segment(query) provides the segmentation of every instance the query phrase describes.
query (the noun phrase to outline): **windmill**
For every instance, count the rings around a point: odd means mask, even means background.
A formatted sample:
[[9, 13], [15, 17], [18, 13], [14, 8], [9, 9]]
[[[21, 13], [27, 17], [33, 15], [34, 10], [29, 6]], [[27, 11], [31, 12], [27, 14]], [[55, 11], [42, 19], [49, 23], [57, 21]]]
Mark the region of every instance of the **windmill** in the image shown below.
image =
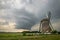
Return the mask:
[[42, 19], [40, 23], [40, 26], [39, 31], [44, 33], [47, 32], [51, 32], [53, 29], [52, 25], [50, 21], [51, 17], [51, 12], [49, 12], [47, 16], [47, 18]]

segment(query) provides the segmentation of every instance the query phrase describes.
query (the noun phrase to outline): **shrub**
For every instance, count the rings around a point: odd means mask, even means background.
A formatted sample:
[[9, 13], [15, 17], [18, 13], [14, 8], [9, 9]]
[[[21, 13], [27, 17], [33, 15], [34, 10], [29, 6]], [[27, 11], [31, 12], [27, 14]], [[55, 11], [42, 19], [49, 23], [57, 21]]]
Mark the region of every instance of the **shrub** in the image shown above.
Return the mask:
[[60, 34], [60, 32], [57, 33]]
[[50, 33], [54, 34], [59, 33], [55, 30]]

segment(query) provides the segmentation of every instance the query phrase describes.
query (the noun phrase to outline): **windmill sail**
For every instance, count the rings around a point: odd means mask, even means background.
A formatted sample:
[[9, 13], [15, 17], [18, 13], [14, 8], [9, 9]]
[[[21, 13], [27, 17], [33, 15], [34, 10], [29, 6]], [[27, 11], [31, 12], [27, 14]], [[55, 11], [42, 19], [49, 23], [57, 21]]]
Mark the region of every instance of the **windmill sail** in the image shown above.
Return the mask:
[[49, 11], [48, 16], [49, 21], [50, 21], [51, 15], [51, 11], [50, 13]]
[[49, 11], [47, 15], [46, 15], [49, 20], [50, 20], [51, 16], [51, 12]]

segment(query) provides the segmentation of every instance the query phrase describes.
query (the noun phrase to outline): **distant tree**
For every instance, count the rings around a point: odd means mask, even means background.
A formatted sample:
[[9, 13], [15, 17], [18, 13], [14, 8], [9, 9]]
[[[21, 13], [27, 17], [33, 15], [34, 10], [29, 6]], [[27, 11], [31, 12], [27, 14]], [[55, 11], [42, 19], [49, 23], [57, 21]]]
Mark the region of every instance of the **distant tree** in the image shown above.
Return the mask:
[[55, 30], [50, 33], [54, 34], [59, 33]]
[[60, 32], [57, 33], [60, 34]]
[[42, 32], [34, 31], [24, 31], [21, 33], [40, 33]]

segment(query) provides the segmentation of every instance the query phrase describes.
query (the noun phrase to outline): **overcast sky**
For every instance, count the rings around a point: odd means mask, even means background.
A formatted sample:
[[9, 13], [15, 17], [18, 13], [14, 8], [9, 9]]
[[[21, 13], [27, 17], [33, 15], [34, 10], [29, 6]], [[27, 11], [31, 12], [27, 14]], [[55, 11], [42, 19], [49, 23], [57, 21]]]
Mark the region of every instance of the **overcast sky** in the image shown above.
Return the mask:
[[37, 29], [39, 28], [36, 26], [34, 28], [33, 26], [37, 24], [44, 18], [46, 18], [46, 16], [50, 10], [52, 14], [51, 17], [51, 21], [53, 28], [59, 31], [60, 31], [60, 0], [0, 0], [0, 30], [7, 30], [11, 29], [9, 30], [13, 29], [11, 30], [16, 29], [25, 29], [30, 30], [31, 28], [33, 29], [36, 27], [37, 27], [36, 30]]

